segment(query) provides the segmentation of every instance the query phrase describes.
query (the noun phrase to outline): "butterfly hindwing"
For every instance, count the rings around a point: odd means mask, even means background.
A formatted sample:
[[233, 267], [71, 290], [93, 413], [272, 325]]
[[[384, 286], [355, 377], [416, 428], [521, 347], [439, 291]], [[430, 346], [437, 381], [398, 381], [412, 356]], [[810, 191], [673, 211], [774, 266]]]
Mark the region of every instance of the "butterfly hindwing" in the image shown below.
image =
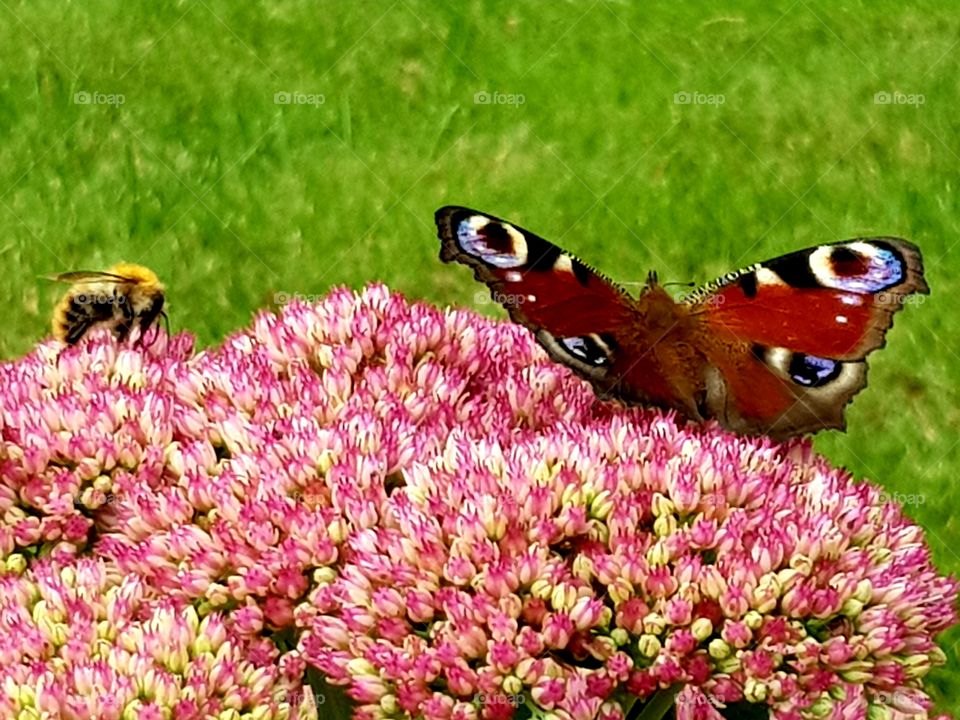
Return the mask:
[[920, 252], [912, 243], [896, 238], [870, 238], [818, 246], [752, 266], [694, 294], [694, 309], [704, 320], [708, 361], [719, 373], [708, 386], [708, 404], [726, 426], [742, 431], [784, 436], [826, 428], [844, 428], [843, 407], [866, 385], [866, 354], [882, 346], [894, 314], [912, 293], [927, 293]]
[[866, 384], [866, 361], [837, 361], [793, 352], [783, 348], [769, 348], [757, 345], [720, 343], [705, 346], [706, 366], [706, 415], [715, 418], [726, 428], [746, 434], [763, 434], [779, 439], [829, 428], [844, 429], [844, 408]]

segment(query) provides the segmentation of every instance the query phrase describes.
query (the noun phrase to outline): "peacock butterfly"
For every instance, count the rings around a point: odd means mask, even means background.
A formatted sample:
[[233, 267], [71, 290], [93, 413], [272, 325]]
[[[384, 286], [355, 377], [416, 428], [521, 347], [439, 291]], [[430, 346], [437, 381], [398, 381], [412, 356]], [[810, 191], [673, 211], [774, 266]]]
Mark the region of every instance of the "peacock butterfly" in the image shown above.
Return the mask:
[[462, 207], [440, 208], [435, 215], [443, 262], [458, 261], [473, 268], [476, 278], [489, 286], [493, 298], [506, 307], [512, 319], [530, 329], [550, 356], [590, 382], [599, 396], [671, 409], [694, 421], [713, 419], [732, 431], [781, 439], [827, 428], [845, 429], [844, 407], [866, 384], [866, 355], [884, 345], [884, 336], [905, 298], [915, 293], [928, 294], [919, 249], [907, 240], [889, 237], [863, 238], [812, 247], [730, 273], [675, 301], [652, 274], [637, 298], [577, 259], [535, 234], [490, 215]]

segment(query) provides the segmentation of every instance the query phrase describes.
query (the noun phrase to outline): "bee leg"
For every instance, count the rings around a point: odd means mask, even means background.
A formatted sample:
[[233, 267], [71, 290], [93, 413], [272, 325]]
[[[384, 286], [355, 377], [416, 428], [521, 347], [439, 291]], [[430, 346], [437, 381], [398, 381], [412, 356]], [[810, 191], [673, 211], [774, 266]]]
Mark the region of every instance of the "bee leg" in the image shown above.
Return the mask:
[[134, 319], [134, 313], [129, 303], [125, 302], [125, 296], [114, 293], [114, 300], [122, 318], [114, 330], [114, 334], [118, 342], [121, 343], [125, 341], [131, 331]]
[[[139, 322], [141, 333], [140, 337], [142, 342], [148, 331], [161, 314], [166, 320], [167, 316], [163, 311], [164, 297], [160, 295], [141, 313]], [[159, 334], [159, 327], [155, 327], [152, 339], [151, 344], [156, 340]]]
[[118, 343], [123, 343], [127, 338], [131, 330], [131, 325], [125, 321], [121, 321], [116, 326], [114, 330], [114, 335]]
[[76, 344], [90, 328], [94, 324], [88, 317], [81, 318], [76, 318], [70, 326], [64, 340], [66, 344], [71, 346]]

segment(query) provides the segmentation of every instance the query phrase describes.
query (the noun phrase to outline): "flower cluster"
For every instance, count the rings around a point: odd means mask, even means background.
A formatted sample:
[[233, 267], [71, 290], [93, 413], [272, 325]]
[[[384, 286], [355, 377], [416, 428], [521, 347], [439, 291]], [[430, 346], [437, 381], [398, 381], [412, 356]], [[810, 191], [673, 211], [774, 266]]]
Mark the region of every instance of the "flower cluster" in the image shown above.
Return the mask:
[[0, 613], [4, 638], [0, 650], [0, 718], [97, 718], [101, 720], [172, 718], [192, 720], [232, 713], [237, 717], [277, 718], [308, 717], [313, 704], [300, 685], [303, 663], [288, 655], [282, 658], [271, 640], [231, 629], [218, 612], [200, 619], [194, 608], [174, 599], [157, 599], [144, 581], [135, 575], [124, 575], [109, 564], [86, 558], [64, 567], [48, 561], [38, 563], [21, 577], [11, 574], [0, 577]]
[[[160, 338], [148, 347], [122, 346], [99, 334], [70, 349], [48, 342], [17, 362], [0, 366], [0, 493], [1, 629], [0, 710], [60, 708], [50, 717], [152, 717], [262, 708], [256, 718], [308, 716], [317, 710], [297, 689], [307, 663], [347, 688], [359, 719], [419, 717], [435, 720], [512, 718], [519, 708], [564, 719], [622, 718], [631, 706], [674, 689], [679, 717], [708, 717], [718, 704], [753, 703], [768, 706], [779, 719], [925, 715], [930, 708], [921, 680], [944, 657], [932, 637], [954, 622], [955, 582], [936, 574], [918, 529], [872, 485], [856, 483], [814, 456], [808, 444], [735, 437], [715, 427], [681, 426], [668, 414], [599, 402], [587, 385], [547, 359], [526, 330], [459, 311], [442, 312], [372, 286], [359, 294], [339, 289], [318, 304], [291, 303], [278, 315], [264, 314], [217, 350], [194, 353], [189, 337]], [[89, 699], [88, 687], [107, 687], [110, 698]]]

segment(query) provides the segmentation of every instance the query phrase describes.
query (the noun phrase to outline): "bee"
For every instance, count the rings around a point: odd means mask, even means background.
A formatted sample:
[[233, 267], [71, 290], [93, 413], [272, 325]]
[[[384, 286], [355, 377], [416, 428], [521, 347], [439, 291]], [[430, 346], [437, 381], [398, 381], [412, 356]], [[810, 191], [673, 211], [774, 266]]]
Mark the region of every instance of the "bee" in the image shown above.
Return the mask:
[[118, 263], [104, 272], [80, 271], [61, 273], [48, 279], [72, 284], [55, 308], [52, 325], [54, 336], [69, 345], [74, 345], [95, 325], [110, 327], [117, 341], [122, 342], [127, 338], [135, 324], [139, 325], [141, 339], [158, 317], [167, 317], [163, 311], [164, 301], [164, 287], [151, 269], [132, 263]]

